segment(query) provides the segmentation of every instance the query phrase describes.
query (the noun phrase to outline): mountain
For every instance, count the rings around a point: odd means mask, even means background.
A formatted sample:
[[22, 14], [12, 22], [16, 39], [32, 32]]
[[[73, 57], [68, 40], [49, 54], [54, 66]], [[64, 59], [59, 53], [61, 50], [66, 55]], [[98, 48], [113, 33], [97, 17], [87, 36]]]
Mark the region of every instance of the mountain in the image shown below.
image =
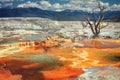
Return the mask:
[[[92, 20], [95, 18], [93, 17], [98, 18], [99, 13], [93, 13], [95, 14], [87, 12], [80, 10], [69, 10], [69, 9], [62, 11], [58, 12], [56, 11], [44, 10], [37, 8], [0, 8], [0, 17], [36, 17], [47, 18], [55, 20], [85, 20], [85, 17], [89, 15], [91, 20]], [[120, 17], [119, 13], [120, 15], [120, 11], [108, 11], [104, 13], [105, 17], [104, 19], [107, 20], [107, 19], [111, 19], [113, 15], [114, 16], [119, 15]]]
[[85, 17], [83, 16], [87, 16], [84, 14], [87, 12], [83, 12], [82, 14], [79, 12], [75, 12], [77, 11], [73, 12], [68, 12], [64, 11], [58, 12], [56, 11], [44, 10], [36, 8], [11, 8], [13, 9], [9, 8], [1, 8], [0, 11], [0, 17], [38, 17], [47, 18], [55, 20], [81, 20]]
[[108, 11], [104, 13], [105, 19], [105, 20], [117, 22], [120, 22], [120, 11]]
[[120, 14], [118, 15], [112, 16], [108, 19], [109, 21], [120, 22]]

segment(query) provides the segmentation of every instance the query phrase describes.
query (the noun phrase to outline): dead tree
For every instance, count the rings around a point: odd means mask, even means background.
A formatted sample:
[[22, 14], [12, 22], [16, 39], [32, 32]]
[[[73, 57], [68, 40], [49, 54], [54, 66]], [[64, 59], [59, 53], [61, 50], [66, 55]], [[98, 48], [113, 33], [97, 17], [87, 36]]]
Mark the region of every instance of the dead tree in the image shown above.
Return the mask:
[[85, 29], [85, 27], [89, 27], [91, 30], [93, 34], [93, 38], [95, 38], [99, 37], [99, 36], [101, 29], [105, 28], [108, 24], [104, 25], [102, 25], [104, 14], [105, 7], [103, 5], [102, 7], [100, 3], [98, 4], [99, 10], [99, 16], [97, 20], [96, 19], [92, 21], [91, 22], [89, 17], [87, 17], [85, 22], [82, 23], [82, 25]]

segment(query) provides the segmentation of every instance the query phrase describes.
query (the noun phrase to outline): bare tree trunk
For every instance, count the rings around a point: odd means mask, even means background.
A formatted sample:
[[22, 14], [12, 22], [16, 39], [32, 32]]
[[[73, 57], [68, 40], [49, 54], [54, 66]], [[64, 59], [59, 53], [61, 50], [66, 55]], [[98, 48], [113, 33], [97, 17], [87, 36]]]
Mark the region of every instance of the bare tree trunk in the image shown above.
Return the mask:
[[99, 11], [100, 9], [99, 14], [99, 18], [98, 19], [93, 21], [93, 23], [91, 22], [90, 21], [89, 17], [86, 18], [86, 23], [84, 24], [85, 23], [82, 24], [84, 28], [85, 27], [89, 27], [91, 30], [93, 34], [93, 38], [98, 38], [100, 33], [100, 30], [106, 27], [108, 25], [103, 26], [101, 25], [103, 20], [104, 14], [103, 16], [104, 12], [103, 14], [105, 7], [101, 6], [99, 2], [98, 7], [99, 5]]
[[93, 38], [99, 38], [99, 34], [97, 33], [93, 35]]

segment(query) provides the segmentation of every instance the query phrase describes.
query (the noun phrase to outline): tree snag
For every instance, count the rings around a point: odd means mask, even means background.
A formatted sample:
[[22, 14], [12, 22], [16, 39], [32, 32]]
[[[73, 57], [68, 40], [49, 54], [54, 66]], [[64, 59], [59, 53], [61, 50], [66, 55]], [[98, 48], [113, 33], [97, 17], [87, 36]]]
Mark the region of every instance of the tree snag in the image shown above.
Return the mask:
[[93, 38], [98, 38], [101, 30], [102, 29], [108, 26], [108, 24], [104, 25], [102, 25], [103, 20], [104, 16], [104, 12], [105, 8], [103, 5], [102, 7], [100, 3], [98, 3], [99, 11], [99, 16], [97, 20], [96, 19], [92, 21], [91, 22], [89, 17], [87, 17], [85, 22], [82, 23], [82, 25], [85, 29], [85, 27], [89, 27], [91, 30], [93, 34]]

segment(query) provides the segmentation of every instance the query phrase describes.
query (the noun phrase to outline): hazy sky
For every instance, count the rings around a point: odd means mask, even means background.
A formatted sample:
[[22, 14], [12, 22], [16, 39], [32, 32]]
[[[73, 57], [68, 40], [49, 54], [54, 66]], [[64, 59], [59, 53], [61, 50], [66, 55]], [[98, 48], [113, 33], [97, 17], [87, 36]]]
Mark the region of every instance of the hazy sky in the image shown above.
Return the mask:
[[98, 9], [97, 5], [99, 1], [104, 7], [105, 5], [107, 11], [108, 10], [120, 10], [120, 0], [0, 0], [0, 6], [1, 8], [6, 7], [35, 7], [47, 10], [52, 10], [59, 11], [67, 9], [76, 10], [82, 10], [89, 11], [96, 10]]

